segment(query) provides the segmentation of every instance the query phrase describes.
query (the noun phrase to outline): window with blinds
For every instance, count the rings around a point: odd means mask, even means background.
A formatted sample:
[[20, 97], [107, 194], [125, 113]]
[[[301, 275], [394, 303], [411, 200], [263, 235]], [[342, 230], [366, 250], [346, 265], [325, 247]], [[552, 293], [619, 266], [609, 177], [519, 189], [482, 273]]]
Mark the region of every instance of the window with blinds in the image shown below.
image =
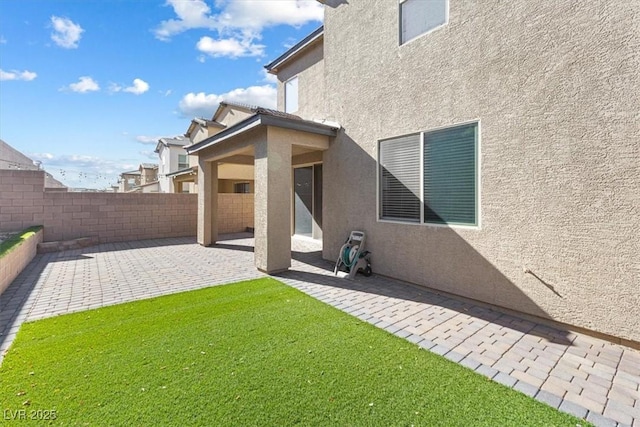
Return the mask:
[[420, 221], [420, 208], [421, 204], [420, 197], [420, 133], [380, 142], [380, 206], [381, 218], [396, 220]]
[[380, 141], [379, 146], [379, 181], [380, 219], [438, 224], [478, 225], [477, 175], [478, 123], [464, 125]]

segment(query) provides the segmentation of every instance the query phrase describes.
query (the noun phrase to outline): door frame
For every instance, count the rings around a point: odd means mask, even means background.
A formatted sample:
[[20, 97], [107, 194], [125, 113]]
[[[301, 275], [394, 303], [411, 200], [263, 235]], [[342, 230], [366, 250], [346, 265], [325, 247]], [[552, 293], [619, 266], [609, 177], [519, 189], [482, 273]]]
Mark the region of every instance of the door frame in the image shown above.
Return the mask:
[[[297, 164], [292, 167], [292, 172], [291, 176], [292, 182], [291, 213], [291, 235], [303, 238], [309, 238], [308, 236], [299, 235], [295, 234], [295, 169], [310, 167], [312, 168], [311, 180], [312, 198], [312, 210], [311, 214], [312, 220], [312, 232], [311, 239], [316, 240], [322, 240], [322, 227], [316, 221], [316, 208], [317, 210], [315, 192], [315, 166], [319, 165], [323, 165], [323, 162], [312, 162], [310, 163], [305, 163]], [[323, 191], [322, 186], [319, 191]], [[319, 209], [323, 209], [321, 205]]]

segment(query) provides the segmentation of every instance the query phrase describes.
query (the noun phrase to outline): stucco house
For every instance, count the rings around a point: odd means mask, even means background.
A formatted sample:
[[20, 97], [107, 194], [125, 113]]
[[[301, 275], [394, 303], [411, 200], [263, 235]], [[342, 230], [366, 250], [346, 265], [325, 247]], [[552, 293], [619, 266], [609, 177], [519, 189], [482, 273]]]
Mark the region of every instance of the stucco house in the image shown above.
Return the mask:
[[155, 151], [159, 157], [158, 180], [159, 192], [164, 193], [173, 193], [180, 192], [195, 193], [194, 183], [189, 183], [176, 185], [174, 176], [185, 170], [190, 168], [189, 158], [184, 146], [191, 144], [191, 140], [184, 136], [178, 136], [171, 138], [160, 138], [156, 146]]
[[[184, 136], [194, 145], [207, 138], [218, 133], [242, 119], [251, 115], [260, 107], [233, 103], [224, 101], [220, 103], [211, 119], [193, 118]], [[254, 176], [253, 163], [221, 162], [218, 165], [218, 193], [239, 193], [243, 194], [254, 193]], [[189, 157], [190, 166], [186, 169], [169, 174], [175, 185], [186, 185], [192, 183], [197, 193], [198, 169], [198, 158], [195, 154]]]
[[158, 165], [150, 163], [143, 163], [139, 165], [138, 169], [124, 172], [120, 174], [118, 192], [140, 192], [147, 193], [159, 191], [158, 174]]
[[323, 240], [323, 258], [333, 261], [350, 230], [364, 230], [367, 235], [374, 272], [593, 333], [626, 343], [640, 343], [640, 211], [640, 106], [639, 2], [570, 2], [415, 0], [372, 2], [364, 0], [325, 0], [325, 24], [266, 66], [278, 78], [278, 110], [226, 108], [225, 126], [185, 149], [198, 158], [198, 243], [213, 245], [218, 234], [217, 199], [220, 164], [253, 165], [255, 180], [255, 264], [258, 269], [271, 273], [290, 268], [292, 234], [299, 234]]

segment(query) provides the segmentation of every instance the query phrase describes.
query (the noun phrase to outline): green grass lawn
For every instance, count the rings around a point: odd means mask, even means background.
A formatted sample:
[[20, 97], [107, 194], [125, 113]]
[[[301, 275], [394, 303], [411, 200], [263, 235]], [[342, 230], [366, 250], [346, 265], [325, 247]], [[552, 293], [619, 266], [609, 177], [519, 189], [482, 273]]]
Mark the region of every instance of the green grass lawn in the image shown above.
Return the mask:
[[5, 419], [25, 408], [27, 418], [45, 417], [48, 411], [55, 411], [55, 425], [191, 425], [220, 426], [325, 425], [383, 426], [424, 425], [496, 426], [553, 425], [575, 426], [583, 421], [560, 412], [320, 302], [274, 280], [268, 278], [173, 295], [47, 319], [23, 325], [0, 370], [0, 391]]

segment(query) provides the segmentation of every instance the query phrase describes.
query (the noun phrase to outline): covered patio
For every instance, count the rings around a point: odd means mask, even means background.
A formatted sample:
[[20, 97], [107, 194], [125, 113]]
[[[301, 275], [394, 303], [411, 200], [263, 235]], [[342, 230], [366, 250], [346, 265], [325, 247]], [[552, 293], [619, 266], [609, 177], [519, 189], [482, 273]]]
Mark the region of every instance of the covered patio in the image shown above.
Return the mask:
[[[198, 223], [197, 242], [205, 247], [215, 244], [218, 239], [217, 195], [219, 191], [218, 184], [220, 164], [253, 165], [255, 184], [255, 265], [260, 271], [272, 274], [286, 270], [291, 267], [291, 237], [296, 228], [294, 213], [294, 167], [306, 165], [318, 165], [322, 163], [322, 153], [329, 148], [330, 141], [336, 134], [336, 128], [322, 123], [302, 119], [297, 116], [263, 108], [254, 108], [250, 116], [240, 116], [241, 120], [210, 137], [185, 148], [189, 154], [198, 156]], [[315, 183], [315, 194], [320, 193], [320, 197], [310, 196], [308, 204], [311, 212], [311, 237], [321, 238], [321, 182], [321, 178], [307, 182]], [[313, 168], [312, 173], [317, 174], [318, 168]]]

